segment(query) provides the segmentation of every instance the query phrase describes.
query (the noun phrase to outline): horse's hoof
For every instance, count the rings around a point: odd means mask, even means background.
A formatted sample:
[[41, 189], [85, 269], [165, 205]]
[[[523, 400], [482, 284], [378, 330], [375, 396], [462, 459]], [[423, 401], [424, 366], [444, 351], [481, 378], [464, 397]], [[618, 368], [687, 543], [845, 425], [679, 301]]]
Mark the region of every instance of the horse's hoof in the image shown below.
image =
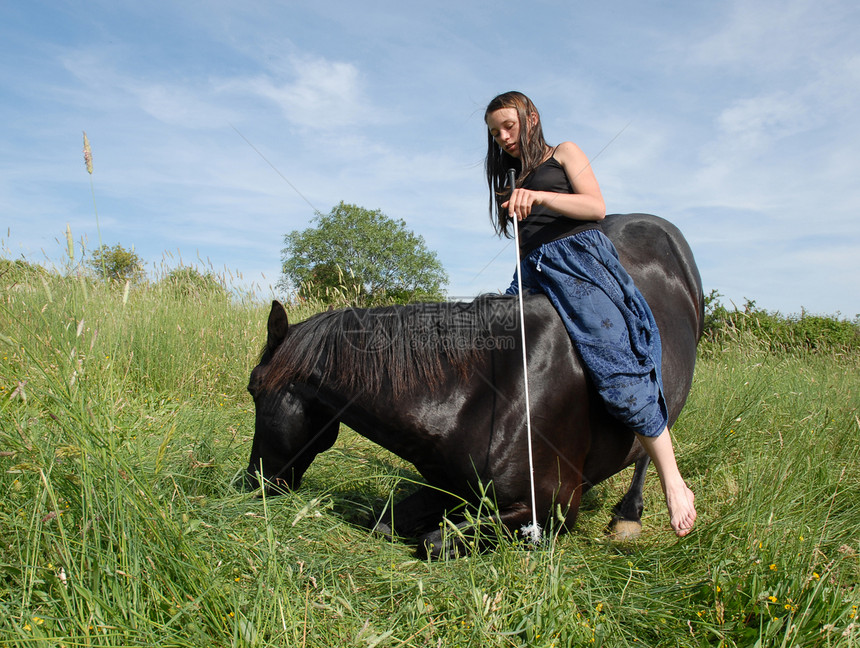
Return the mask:
[[454, 560], [458, 559], [466, 555], [465, 547], [456, 538], [445, 537], [441, 531], [434, 531], [423, 536], [420, 540], [416, 549], [416, 556], [422, 559], [429, 559], [432, 561], [436, 561], [445, 559]]
[[607, 534], [611, 540], [618, 541], [624, 541], [636, 539], [641, 535], [642, 527], [641, 522], [621, 519], [611, 521]]
[[445, 545], [440, 531], [435, 531], [424, 535], [420, 540], [416, 548], [417, 556], [422, 559], [438, 560], [443, 556]]
[[393, 531], [391, 527], [387, 524], [383, 522], [377, 522], [371, 531], [371, 534], [379, 536], [389, 540], [393, 538]]

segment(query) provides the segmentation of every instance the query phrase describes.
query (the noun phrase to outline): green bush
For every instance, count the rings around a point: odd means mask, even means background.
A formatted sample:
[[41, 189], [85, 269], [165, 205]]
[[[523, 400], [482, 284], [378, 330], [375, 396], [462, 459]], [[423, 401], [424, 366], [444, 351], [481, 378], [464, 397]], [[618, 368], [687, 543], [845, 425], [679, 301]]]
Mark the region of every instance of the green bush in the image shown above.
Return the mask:
[[201, 297], [206, 296], [227, 298], [228, 294], [222, 282], [213, 274], [209, 272], [202, 273], [193, 267], [183, 266], [172, 270], [158, 283], [161, 287], [179, 296], [190, 297]]
[[31, 284], [34, 282], [39, 283], [42, 279], [47, 277], [49, 273], [46, 269], [39, 265], [30, 263], [20, 259], [13, 260], [0, 258], [0, 286], [6, 288], [10, 288], [16, 285]]
[[705, 299], [704, 343], [714, 345], [719, 348], [745, 340], [772, 352], [821, 352], [826, 353], [860, 351], [860, 319], [850, 321], [834, 316], [809, 315], [804, 311], [798, 316], [785, 316], [778, 312], [772, 312], [759, 308], [753, 300], [746, 300], [743, 309], [728, 310], [719, 300], [720, 294], [714, 289]]

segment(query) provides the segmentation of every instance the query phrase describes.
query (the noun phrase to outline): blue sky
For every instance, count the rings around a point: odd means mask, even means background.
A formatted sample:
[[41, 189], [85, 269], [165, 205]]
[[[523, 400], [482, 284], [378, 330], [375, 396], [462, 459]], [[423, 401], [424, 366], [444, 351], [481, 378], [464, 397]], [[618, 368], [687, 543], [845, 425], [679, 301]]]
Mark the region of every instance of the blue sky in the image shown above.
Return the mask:
[[507, 287], [516, 257], [513, 246], [492, 234], [482, 166], [486, 140], [482, 117], [485, 104], [499, 92], [519, 88], [538, 104], [549, 142], [576, 141], [591, 158], [610, 213], [647, 212], [663, 216], [682, 228], [696, 254], [706, 292], [716, 289], [740, 307], [747, 297], [770, 311], [860, 314], [860, 72], [860, 5], [852, 0], [732, 0], [716, 3], [618, 1], [444, 2], [433, 3], [312, 1], [270, 2], [73, 2], [35, 0], [0, 4], [0, 236], [6, 257], [61, 260], [66, 226], [92, 250], [99, 244], [91, 188], [81, 155], [83, 130], [93, 146], [93, 181], [102, 242], [133, 247], [151, 268], [203, 263], [269, 295], [279, 278], [284, 233], [309, 226], [315, 208], [326, 213], [341, 200], [401, 218], [438, 254], [450, 276], [449, 296], [466, 297]]

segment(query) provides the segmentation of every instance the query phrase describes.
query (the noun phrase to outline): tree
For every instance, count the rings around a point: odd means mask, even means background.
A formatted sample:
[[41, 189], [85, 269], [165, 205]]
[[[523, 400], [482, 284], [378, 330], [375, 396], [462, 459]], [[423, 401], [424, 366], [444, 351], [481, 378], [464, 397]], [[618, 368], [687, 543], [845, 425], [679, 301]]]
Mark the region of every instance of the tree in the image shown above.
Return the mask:
[[330, 304], [338, 303], [351, 304], [361, 303], [367, 300], [368, 295], [365, 287], [360, 280], [350, 273], [345, 273], [339, 264], [332, 262], [324, 262], [314, 266], [311, 270], [308, 279], [302, 282], [298, 290], [299, 296], [306, 299], [315, 299]]
[[404, 303], [412, 301], [443, 299], [448, 277], [435, 253], [427, 248], [423, 238], [408, 230], [404, 221], [390, 218], [379, 210], [373, 211], [341, 202], [328, 214], [318, 213], [312, 222], [316, 226], [300, 231], [294, 231], [284, 237], [282, 286], [288, 283], [307, 294], [309, 285], [315, 296], [323, 298], [326, 288], [345, 289], [359, 300], [369, 303]]
[[117, 244], [112, 247], [104, 244], [93, 252], [92, 257], [88, 264], [97, 276], [105, 281], [111, 281], [124, 284], [128, 281], [136, 283], [144, 278], [144, 268], [142, 259], [133, 250], [128, 250]]

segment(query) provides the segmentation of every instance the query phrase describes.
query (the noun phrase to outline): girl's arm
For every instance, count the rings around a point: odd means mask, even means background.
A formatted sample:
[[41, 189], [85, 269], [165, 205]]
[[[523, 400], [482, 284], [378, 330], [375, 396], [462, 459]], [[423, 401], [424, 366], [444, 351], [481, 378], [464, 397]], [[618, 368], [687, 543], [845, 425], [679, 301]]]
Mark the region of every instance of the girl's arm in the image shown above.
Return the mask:
[[519, 188], [514, 191], [510, 200], [502, 205], [520, 220], [527, 218], [533, 206], [538, 205], [552, 210], [564, 216], [580, 220], [599, 221], [605, 217], [605, 204], [597, 181], [587, 157], [577, 145], [571, 142], [564, 142], [556, 148], [554, 155], [564, 170], [575, 193], [571, 194], [529, 190]]

